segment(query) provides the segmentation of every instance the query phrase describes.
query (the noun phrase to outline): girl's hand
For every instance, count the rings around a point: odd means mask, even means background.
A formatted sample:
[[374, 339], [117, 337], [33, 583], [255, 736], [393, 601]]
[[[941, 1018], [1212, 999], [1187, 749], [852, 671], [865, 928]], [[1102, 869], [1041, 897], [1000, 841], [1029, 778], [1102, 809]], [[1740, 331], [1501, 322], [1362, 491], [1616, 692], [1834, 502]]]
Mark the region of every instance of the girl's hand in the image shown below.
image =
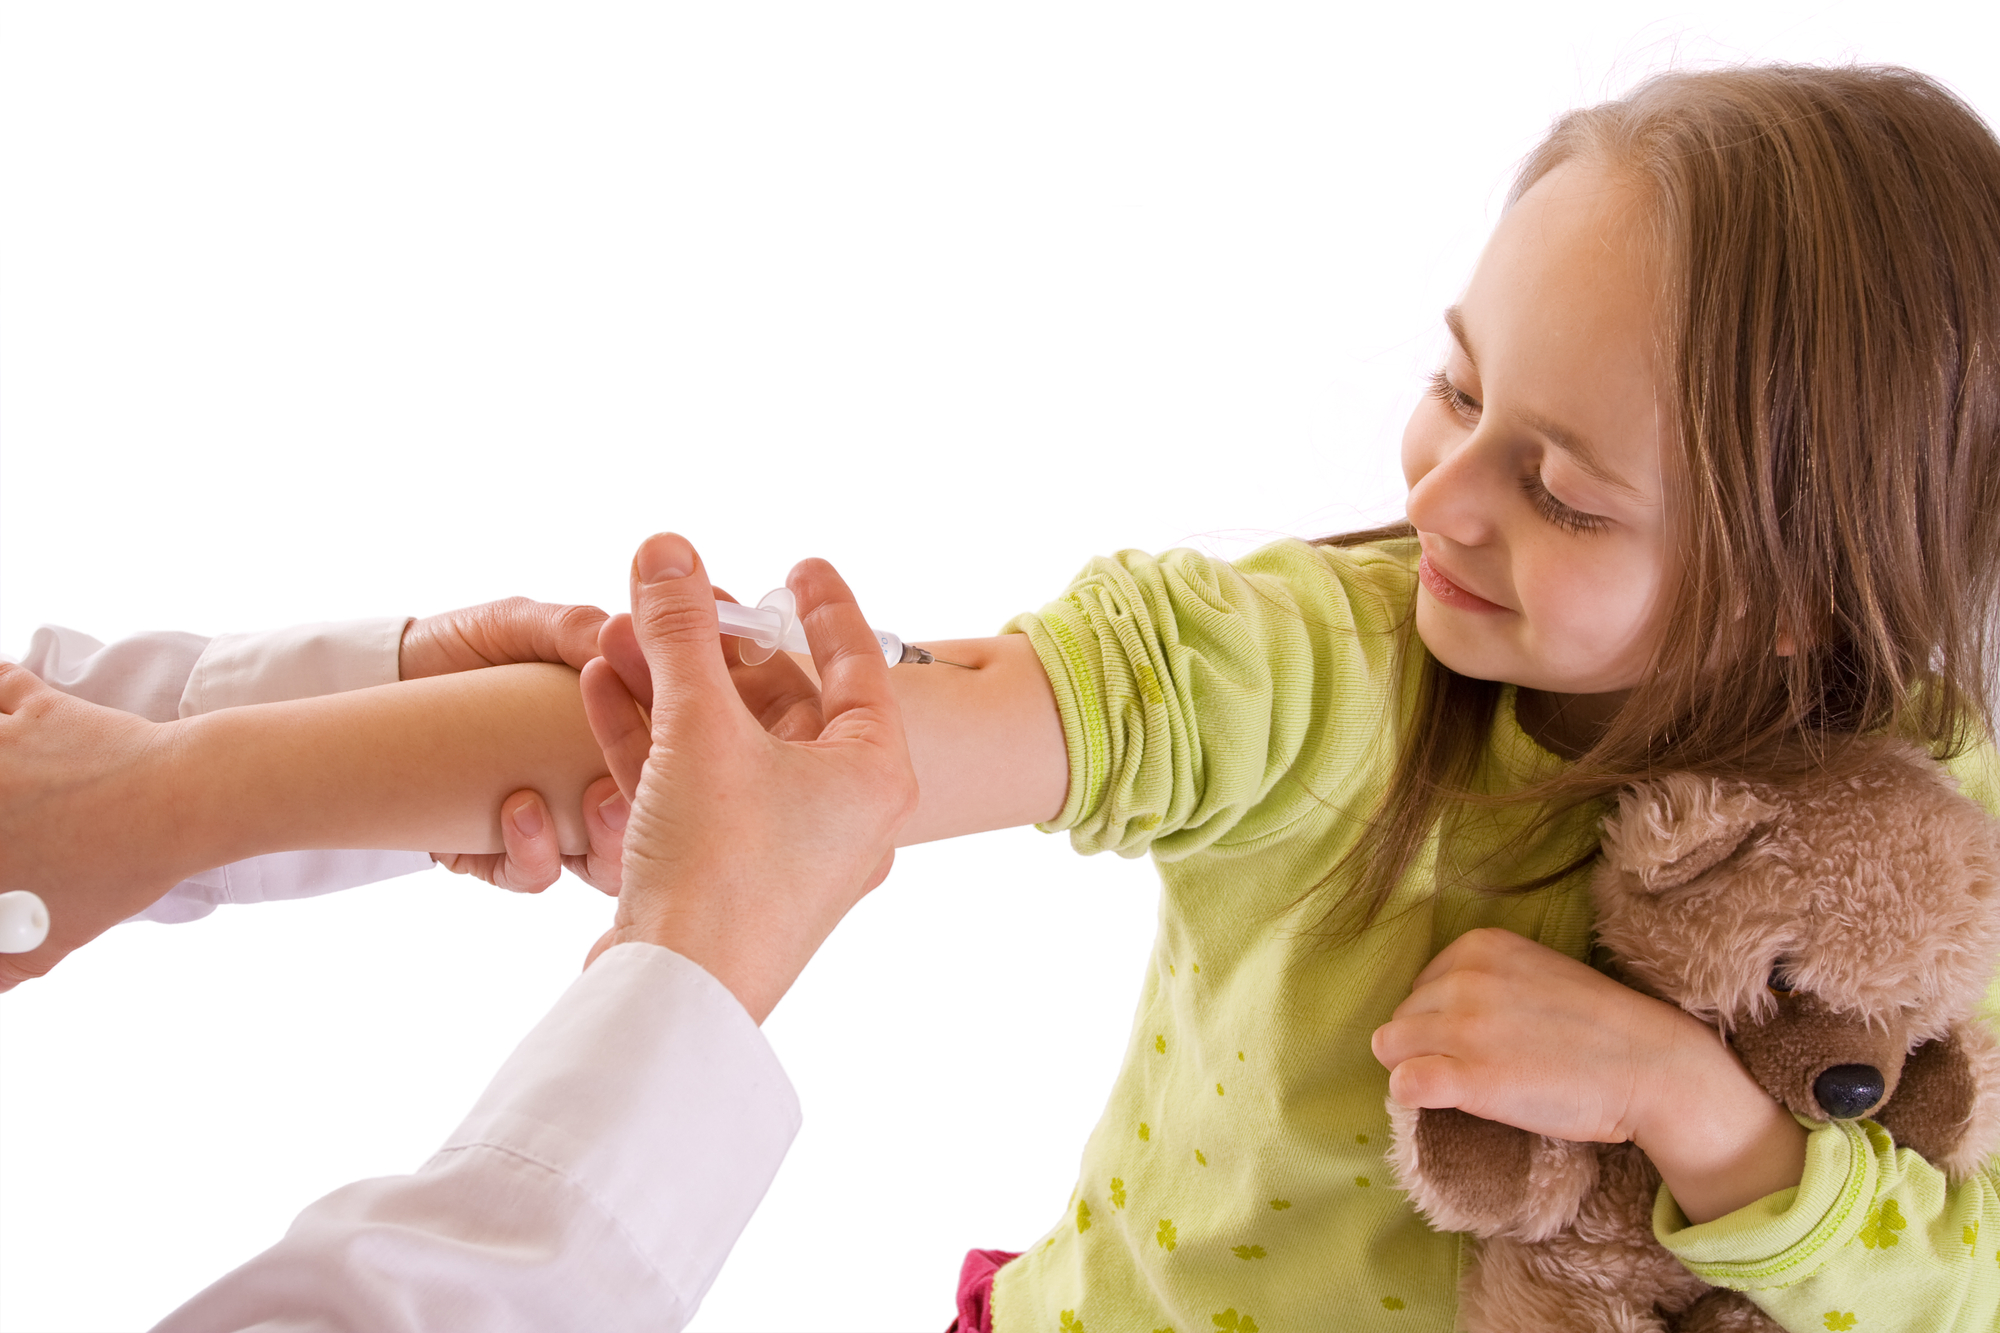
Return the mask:
[[1390, 1096], [1402, 1106], [1455, 1108], [1536, 1133], [1576, 1141], [1633, 1142], [1653, 1159], [1690, 1221], [1707, 1220], [1798, 1182], [1803, 1172], [1805, 1131], [1751, 1077], [1714, 1031], [1674, 1006], [1626, 988], [1584, 964], [1509, 931], [1480, 928], [1453, 941], [1418, 975], [1410, 995], [1372, 1036], [1372, 1051], [1390, 1072]]

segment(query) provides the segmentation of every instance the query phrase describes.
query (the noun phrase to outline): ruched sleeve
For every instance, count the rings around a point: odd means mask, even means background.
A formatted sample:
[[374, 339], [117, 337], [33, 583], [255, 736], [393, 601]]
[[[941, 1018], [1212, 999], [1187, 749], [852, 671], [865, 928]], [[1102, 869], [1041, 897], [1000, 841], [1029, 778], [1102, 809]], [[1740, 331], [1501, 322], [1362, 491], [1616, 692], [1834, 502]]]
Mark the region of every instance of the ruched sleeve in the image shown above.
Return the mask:
[[1705, 1282], [1743, 1291], [1785, 1328], [1800, 1333], [1850, 1329], [1872, 1333], [1943, 1333], [2000, 1328], [2000, 1186], [1990, 1165], [1957, 1185], [1912, 1150], [1898, 1149], [1885, 1131], [1869, 1121], [1813, 1125], [1802, 1184], [1707, 1223], [1690, 1225], [1664, 1189], [1655, 1208], [1655, 1231], [1662, 1243]]
[[1414, 597], [1414, 540], [1346, 550], [1290, 540], [1265, 547], [1233, 565], [1186, 549], [1153, 556], [1131, 550], [1090, 562], [1058, 600], [1006, 626], [1029, 635], [1052, 684], [1068, 746], [1070, 781], [1066, 806], [1047, 829], [1067, 829], [1077, 850], [1176, 860], [1215, 846], [1265, 839], [1324, 802], [1366, 804], [1380, 792], [1400, 698], [1398, 638]]

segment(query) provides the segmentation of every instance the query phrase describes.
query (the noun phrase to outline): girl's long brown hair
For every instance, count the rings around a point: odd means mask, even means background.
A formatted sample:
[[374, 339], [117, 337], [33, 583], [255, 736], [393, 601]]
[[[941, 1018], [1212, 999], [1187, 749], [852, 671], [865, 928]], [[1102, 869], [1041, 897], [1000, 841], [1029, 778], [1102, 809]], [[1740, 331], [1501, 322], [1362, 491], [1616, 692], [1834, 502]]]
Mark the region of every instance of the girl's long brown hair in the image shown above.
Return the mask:
[[[1948, 758], [1991, 735], [1996, 625], [2000, 627], [2000, 144], [1975, 112], [1937, 83], [1905, 68], [1764, 66], [1656, 75], [1621, 100], [1565, 114], [1520, 169], [1508, 205], [1562, 161], [1587, 158], [1642, 185], [1664, 269], [1659, 338], [1668, 380], [1668, 503], [1678, 565], [1669, 625], [1647, 677], [1592, 746], [1564, 773], [1508, 799], [1541, 801], [1546, 816], [1529, 833], [1655, 769], [1770, 777], [1786, 764], [1821, 761], [1856, 733], [1897, 730]], [[1417, 700], [1371, 830], [1315, 889], [1339, 891], [1320, 928], [1344, 935], [1376, 918], [1448, 805], [1486, 800], [1465, 790], [1491, 728], [1501, 685], [1460, 676], [1432, 658], [1406, 625], [1406, 650], [1424, 654]], [[1412, 533], [1407, 524], [1322, 540], [1347, 547]], [[1522, 891], [1551, 883], [1589, 860], [1588, 853], [1552, 875], [1487, 888]], [[1773, 650], [1780, 629], [1797, 644], [1790, 657]]]

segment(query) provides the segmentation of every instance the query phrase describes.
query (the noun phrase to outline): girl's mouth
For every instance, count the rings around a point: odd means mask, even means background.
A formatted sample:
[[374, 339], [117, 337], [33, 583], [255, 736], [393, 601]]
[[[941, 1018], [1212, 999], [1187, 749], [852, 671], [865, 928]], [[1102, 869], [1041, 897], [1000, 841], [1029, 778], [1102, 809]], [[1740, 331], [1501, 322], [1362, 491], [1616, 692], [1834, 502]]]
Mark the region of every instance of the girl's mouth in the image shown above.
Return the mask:
[[1504, 612], [1506, 608], [1473, 594], [1450, 580], [1433, 564], [1427, 553], [1420, 556], [1417, 569], [1421, 585], [1441, 604], [1473, 612]]

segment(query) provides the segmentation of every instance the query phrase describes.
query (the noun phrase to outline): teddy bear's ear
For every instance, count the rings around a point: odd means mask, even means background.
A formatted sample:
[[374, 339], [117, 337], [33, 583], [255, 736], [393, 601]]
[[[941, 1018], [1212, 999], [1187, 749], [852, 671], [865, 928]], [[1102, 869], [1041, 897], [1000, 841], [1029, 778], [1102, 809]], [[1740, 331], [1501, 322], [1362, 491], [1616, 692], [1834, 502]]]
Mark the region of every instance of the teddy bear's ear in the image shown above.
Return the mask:
[[1658, 892], [1686, 884], [1733, 853], [1759, 827], [1774, 819], [1780, 811], [1740, 782], [1678, 773], [1636, 783], [1621, 793], [1617, 810], [1605, 820], [1603, 848], [1607, 862], [1636, 876], [1647, 891]]

